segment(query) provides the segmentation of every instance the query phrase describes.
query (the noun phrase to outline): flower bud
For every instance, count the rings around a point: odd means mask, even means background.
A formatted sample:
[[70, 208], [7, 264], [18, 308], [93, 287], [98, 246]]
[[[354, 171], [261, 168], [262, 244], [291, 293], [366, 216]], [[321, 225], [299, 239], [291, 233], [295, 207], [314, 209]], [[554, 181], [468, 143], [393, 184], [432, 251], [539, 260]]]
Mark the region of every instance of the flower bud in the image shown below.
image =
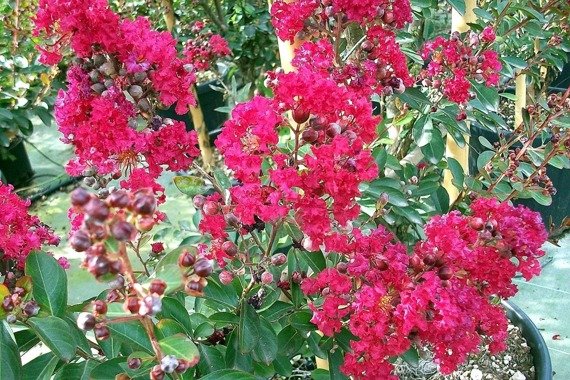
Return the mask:
[[368, 40], [364, 40], [361, 46], [362, 50], [366, 52], [370, 52], [373, 50], [374, 46], [372, 42]]
[[110, 332], [107, 326], [103, 325], [95, 328], [94, 333], [96, 339], [101, 340], [105, 340], [109, 338], [110, 334]]
[[159, 296], [164, 294], [165, 289], [167, 288], [167, 283], [162, 280], [158, 279], [154, 279], [151, 283], [149, 287], [149, 292], [152, 293], [159, 295]]
[[74, 206], [82, 206], [86, 204], [91, 198], [90, 194], [85, 190], [84, 189], [79, 187], [72, 192], [70, 197], [71, 203]]
[[112, 192], [107, 199], [108, 202], [111, 207], [123, 208], [127, 207], [130, 201], [128, 194], [123, 190], [117, 190], [113, 192]]
[[212, 272], [213, 268], [209, 260], [201, 258], [195, 262], [194, 266], [194, 270], [195, 274], [201, 277], [205, 277], [209, 276]]
[[302, 140], [308, 143], [311, 143], [315, 142], [318, 138], [318, 132], [311, 128], [312, 129], [306, 129], [303, 131], [301, 136]]
[[128, 92], [134, 99], [139, 99], [143, 94], [144, 93], [142, 87], [138, 85], [133, 85], [129, 87]]
[[189, 267], [193, 266], [196, 261], [195, 255], [191, 253], [187, 250], [184, 250], [180, 255], [178, 259], [178, 262], [179, 266], [184, 267]]
[[136, 226], [137, 230], [143, 232], [147, 232], [151, 230], [154, 226], [156, 222], [153, 217], [149, 216], [141, 216], [136, 222]]
[[231, 272], [227, 271], [222, 271], [219, 275], [219, 279], [222, 284], [224, 285], [228, 285], [233, 281], [234, 277], [234, 276]]
[[133, 314], [137, 314], [139, 312], [140, 306], [139, 299], [136, 297], [127, 297], [124, 304], [124, 308], [129, 312]]
[[156, 201], [155, 196], [143, 193], [138, 193], [133, 201], [132, 206], [134, 212], [140, 215], [151, 215], [155, 212], [156, 208]]
[[238, 252], [238, 248], [236, 244], [231, 241], [225, 241], [222, 245], [221, 247], [224, 252], [225, 253], [229, 256], [232, 257], [236, 256]]
[[136, 236], [136, 230], [133, 225], [125, 221], [118, 221], [113, 223], [111, 227], [111, 232], [114, 238], [115, 238], [119, 241], [129, 241], [133, 240]]
[[300, 106], [298, 106], [293, 110], [292, 115], [293, 120], [298, 124], [302, 124], [306, 122], [309, 118], [311, 113], [307, 111]]
[[96, 321], [96, 320], [93, 314], [85, 312], [83, 312], [78, 315], [77, 321], [77, 325], [81, 330], [85, 330], [86, 331], [91, 330], [95, 327]]
[[329, 124], [326, 130], [326, 135], [332, 138], [341, 133], [342, 129], [340, 125], [337, 123], [332, 123], [330, 124]]
[[386, 11], [383, 16], [382, 19], [385, 24], [390, 24], [395, 21], [393, 20], [395, 19], [394, 14], [392, 11]]
[[193, 202], [194, 206], [199, 209], [203, 207], [205, 202], [206, 202], [206, 198], [203, 195], [199, 194], [195, 196], [194, 195]]
[[142, 363], [142, 360], [139, 358], [129, 358], [127, 364], [129, 368], [130, 369], [135, 370], [141, 367]]
[[162, 308], [162, 302], [161, 298], [157, 296], [149, 295], [144, 298], [140, 303], [140, 307], [138, 313], [139, 315], [144, 316], [146, 315], [153, 316], [161, 312]]
[[273, 281], [273, 274], [270, 272], [265, 271], [261, 276], [261, 282], [266, 285], [271, 284]]
[[278, 254], [273, 255], [271, 259], [271, 264], [277, 266], [283, 265], [287, 260], [287, 256], [285, 254], [281, 253], [276, 253]]
[[102, 201], [96, 198], [92, 198], [84, 207], [84, 210], [87, 215], [95, 220], [99, 221], [103, 221], [107, 219], [110, 213], [108, 206]]
[[40, 308], [36, 301], [31, 300], [25, 303], [23, 309], [24, 314], [28, 317], [30, 317], [34, 316], [38, 314], [40, 310]]
[[432, 266], [435, 264], [436, 260], [434, 255], [430, 254], [429, 254], [425, 256], [423, 260], [424, 264], [429, 265], [427, 266]]
[[163, 380], [165, 376], [164, 372], [162, 369], [160, 365], [155, 365], [152, 369], [150, 373], [150, 379], [153, 380]]
[[346, 273], [348, 269], [348, 264], [344, 262], [339, 262], [336, 267], [337, 270], [341, 273]]
[[69, 242], [71, 246], [75, 251], [79, 252], [83, 252], [87, 250], [91, 245], [91, 240], [89, 236], [86, 232], [82, 230], [78, 230], [70, 237]]
[[443, 280], [448, 280], [452, 278], [453, 273], [451, 268], [447, 266], [442, 266], [438, 271], [438, 276]]
[[106, 302], [101, 300], [95, 300], [93, 304], [93, 313], [96, 315], [102, 315], [106, 314], [108, 309], [107, 306]]
[[480, 231], [484, 229], [485, 225], [485, 223], [482, 218], [476, 217], [474, 217], [470, 219], [469, 224], [470, 227], [478, 231]]
[[185, 286], [185, 290], [189, 295], [194, 296], [201, 296], [203, 291], [204, 287], [200, 281], [188, 281]]
[[219, 211], [219, 205], [217, 202], [211, 201], [206, 201], [203, 206], [203, 211], [205, 215], [207, 215], [211, 216], [216, 215]]

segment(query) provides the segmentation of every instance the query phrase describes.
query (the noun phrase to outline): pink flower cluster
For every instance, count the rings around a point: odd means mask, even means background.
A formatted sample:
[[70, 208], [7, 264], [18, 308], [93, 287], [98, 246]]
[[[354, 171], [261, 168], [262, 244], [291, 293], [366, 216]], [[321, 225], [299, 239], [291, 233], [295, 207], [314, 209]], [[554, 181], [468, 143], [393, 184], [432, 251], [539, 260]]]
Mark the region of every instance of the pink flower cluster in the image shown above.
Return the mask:
[[[303, 67], [328, 74], [338, 83], [342, 83], [365, 96], [384, 91], [386, 95], [403, 92], [406, 86], [411, 86], [414, 82], [408, 71], [406, 58], [397, 42], [392, 28], [401, 28], [407, 23], [412, 21], [411, 7], [408, 0], [375, 0], [365, 1], [339, 0], [317, 1], [303, 0], [289, 3], [281, 0], [275, 2], [272, 7], [273, 23], [278, 35], [281, 39], [293, 41], [297, 37], [311, 36], [315, 42], [305, 42], [297, 49], [293, 63], [296, 68]], [[351, 22], [357, 22], [363, 27], [367, 38], [360, 42], [349, 55], [343, 58], [345, 62], [339, 62], [339, 57], [335, 56], [333, 44], [338, 44], [338, 37], [332, 39], [322, 30], [330, 30], [331, 34], [346, 27]]]
[[196, 35], [195, 37], [187, 41], [184, 48], [184, 54], [187, 62], [191, 63], [197, 71], [205, 71], [210, 69], [212, 64], [217, 59], [231, 55], [231, 51], [227, 42], [220, 34], [214, 34], [210, 31], [205, 29], [205, 24], [199, 21], [194, 23], [191, 29]]
[[351, 342], [352, 351], [346, 354], [342, 370], [348, 375], [363, 379], [372, 378], [395, 379], [389, 359], [402, 354], [411, 347], [430, 346], [443, 373], [450, 373], [483, 343], [488, 343], [492, 353], [505, 348], [507, 322], [503, 309], [492, 300], [493, 295], [504, 298], [515, 295], [516, 289], [511, 280], [519, 271], [528, 279], [537, 274], [540, 269], [537, 259], [544, 254], [540, 248], [547, 238], [547, 234], [538, 214], [521, 206], [515, 207], [505, 202], [482, 198], [473, 202], [470, 216], [465, 216], [456, 211], [432, 219], [425, 228], [426, 238], [415, 247], [413, 256], [409, 256], [402, 244], [394, 242], [394, 237], [381, 227], [366, 235], [356, 228], [339, 241], [334, 250], [347, 258], [337, 265], [303, 281], [302, 290], [307, 294], [321, 295], [310, 306], [314, 313], [312, 320], [327, 337], [336, 334], [345, 326], [357, 339]]
[[29, 253], [36, 250], [40, 250], [44, 244], [53, 245], [59, 245], [59, 239], [48, 226], [44, 225], [36, 216], [29, 214], [28, 209], [30, 205], [30, 201], [21, 199], [14, 193], [12, 185], [6, 185], [0, 184], [0, 256], [2, 261], [6, 261], [13, 260], [16, 267], [22, 269]]
[[423, 59], [429, 62], [427, 66], [420, 75], [424, 85], [441, 90], [446, 98], [461, 105], [466, 103], [471, 99], [470, 91], [471, 85], [470, 80], [484, 83], [489, 87], [499, 85], [499, 76], [502, 66], [495, 51], [488, 49], [488, 44], [494, 42], [495, 36], [492, 27], [486, 27], [480, 35], [473, 32], [465, 37], [465, 41], [461, 39], [459, 33], [454, 32], [450, 39], [440, 36], [425, 44], [421, 53]]
[[156, 107], [176, 105], [176, 112], [183, 115], [195, 101], [190, 88], [196, 80], [188, 58], [179, 58], [176, 49], [176, 42], [169, 33], [152, 30], [149, 21], [143, 17], [132, 21], [122, 19], [110, 9], [106, 0], [88, 2], [73, 0], [42, 1], [35, 20], [37, 34], [56, 41], [42, 51], [58, 54], [69, 43], [74, 53], [79, 57], [67, 72], [68, 89], [59, 93], [56, 103], [55, 116], [64, 142], [74, 145], [76, 157], [68, 165], [67, 169], [71, 175], [94, 174], [99, 176], [112, 175], [116, 178], [121, 176], [121, 171], [128, 174], [138, 169], [137, 176], [124, 182], [127, 188], [159, 188], [154, 180], [165, 169], [173, 171], [186, 169], [198, 154], [195, 132], [186, 132], [184, 123], [156, 117]]

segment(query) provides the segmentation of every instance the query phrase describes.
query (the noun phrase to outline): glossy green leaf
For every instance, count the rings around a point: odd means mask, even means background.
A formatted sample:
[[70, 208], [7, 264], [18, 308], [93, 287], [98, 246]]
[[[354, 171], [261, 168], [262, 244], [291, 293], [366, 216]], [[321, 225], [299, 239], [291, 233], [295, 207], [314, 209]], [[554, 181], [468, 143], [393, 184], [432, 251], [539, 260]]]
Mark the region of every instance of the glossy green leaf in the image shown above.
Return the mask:
[[291, 326], [287, 326], [279, 332], [278, 337], [278, 341], [279, 353], [289, 357], [297, 353], [300, 348], [303, 344], [304, 340], [303, 336], [294, 328]]
[[447, 160], [448, 165], [449, 169], [451, 172], [453, 177], [452, 184], [459, 189], [462, 191], [465, 178], [465, 174], [461, 165], [455, 158], [449, 157]]
[[163, 353], [166, 355], [174, 355], [175, 357], [184, 359], [190, 362], [196, 363], [199, 359], [199, 353], [198, 349], [192, 340], [186, 336], [181, 334], [177, 334], [179, 335], [174, 335], [161, 340], [159, 344]]
[[435, 127], [432, 132], [432, 137], [428, 144], [420, 148], [424, 155], [425, 159], [429, 161], [430, 163], [435, 164], [439, 163], [443, 157], [445, 152], [445, 142], [440, 131]]
[[199, 194], [203, 194], [207, 189], [205, 181], [202, 178], [194, 176], [174, 176], [173, 181], [178, 190], [184, 194], [193, 197]]
[[262, 362], [268, 365], [274, 361], [276, 357], [278, 352], [278, 348], [277, 335], [274, 330], [272, 326], [268, 321], [263, 318], [260, 318], [259, 333], [259, 339], [258, 343], [253, 352], [254, 358], [257, 361]]
[[26, 274], [32, 278], [33, 294], [34, 298], [38, 303], [42, 310], [47, 312], [52, 315], [60, 317], [64, 315], [67, 302], [67, 278], [64, 269], [60, 266], [55, 258], [43, 252], [33, 252], [27, 257], [25, 266]]
[[464, 15], [466, 11], [466, 9], [465, 0], [447, 0], [447, 1], [460, 15]]
[[108, 360], [94, 367], [91, 371], [89, 376], [89, 380], [110, 380], [115, 379], [117, 375], [121, 374], [126, 373], [121, 364], [125, 363], [127, 359], [126, 357], [119, 357], [114, 359]]
[[145, 329], [139, 321], [130, 321], [132, 322], [116, 323], [108, 325], [112, 337], [120, 341], [131, 345], [137, 349], [151, 353], [153, 352], [151, 343]]
[[259, 341], [260, 335], [259, 327], [260, 321], [255, 309], [247, 302], [243, 302], [240, 309], [240, 317], [238, 331], [239, 348], [241, 353], [251, 352], [255, 348]]
[[97, 364], [97, 362], [93, 360], [81, 361], [83, 362], [67, 364], [61, 367], [56, 373], [53, 380], [90, 380], [90, 374], [93, 369]]
[[531, 191], [530, 193], [533, 199], [538, 203], [545, 206], [550, 206], [552, 203], [552, 197], [549, 195], [545, 195], [541, 192], [543, 191], [538, 191], [534, 190], [536, 191]]
[[75, 356], [76, 348], [76, 342], [74, 337], [71, 332], [67, 322], [60, 318], [53, 316], [49, 316], [45, 317], [33, 317], [28, 319], [28, 323], [46, 346], [60, 358], [67, 363]]
[[239, 324], [239, 316], [233, 313], [225, 312], [220, 312], [212, 314], [209, 318], [209, 320], [215, 323], [217, 327], [223, 327], [229, 325], [235, 325]]
[[241, 353], [240, 350], [238, 338], [238, 334], [236, 330], [234, 330], [227, 339], [227, 345], [225, 353], [226, 367], [241, 370], [247, 372], [253, 372], [253, 361], [251, 353]]
[[198, 364], [198, 369], [201, 374], [208, 374], [225, 368], [225, 359], [222, 353], [215, 346], [211, 346], [200, 344], [198, 348], [200, 356], [200, 360]]
[[189, 317], [189, 313], [181, 302], [176, 299], [172, 297], [164, 297], [162, 300], [162, 309], [158, 316], [161, 318], [168, 318], [173, 320], [179, 323], [184, 329], [187, 334], [192, 334], [192, 328]]
[[17, 344], [11, 336], [9, 327], [5, 321], [0, 321], [0, 379], [20, 379], [22, 375], [22, 365]]
[[22, 367], [22, 371], [23, 375], [21, 380], [50, 380], [57, 365], [60, 359], [52, 353], [48, 352], [35, 358]]
[[208, 302], [213, 303], [214, 308], [218, 310], [229, 309], [233, 309], [238, 305], [239, 297], [234, 287], [230, 286], [223, 286], [218, 283], [216, 279], [208, 279], [208, 286], [205, 287], [204, 291], [205, 297]]
[[434, 128], [431, 116], [429, 115], [424, 115], [417, 119], [413, 126], [412, 133], [413, 131], [413, 136], [414, 140], [419, 147], [422, 147], [426, 145], [431, 141], [433, 133]]
[[261, 311], [261, 315], [269, 321], [274, 322], [278, 320], [292, 311], [294, 306], [290, 303], [278, 300], [274, 303], [267, 309], [262, 312]]
[[249, 373], [233, 369], [225, 369], [223, 370], [217, 371], [209, 374], [201, 378], [201, 380], [258, 380], [255, 376]]
[[312, 319], [313, 313], [308, 310], [302, 310], [294, 313], [289, 316], [289, 324], [296, 329], [303, 333], [311, 331], [316, 330], [316, 325], [315, 325], [309, 321]]
[[229, 178], [224, 172], [223, 170], [219, 168], [214, 168], [213, 173], [214, 177], [220, 186], [224, 189], [229, 189], [231, 186], [231, 182]]

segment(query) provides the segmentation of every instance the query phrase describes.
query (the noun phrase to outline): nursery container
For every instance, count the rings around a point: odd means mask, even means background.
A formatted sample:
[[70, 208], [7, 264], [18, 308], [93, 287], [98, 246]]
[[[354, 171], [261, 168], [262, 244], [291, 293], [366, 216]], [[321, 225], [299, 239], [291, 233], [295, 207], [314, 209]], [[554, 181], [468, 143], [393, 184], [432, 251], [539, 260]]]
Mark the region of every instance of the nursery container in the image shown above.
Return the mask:
[[[226, 106], [226, 101], [224, 98], [224, 94], [215, 90], [210, 86], [220, 86], [219, 81], [215, 80], [197, 86], [198, 100], [202, 109], [206, 126], [212, 143], [219, 133], [220, 133], [222, 124], [228, 119], [228, 114], [216, 111], [217, 108]], [[189, 113], [182, 115], [175, 114], [174, 107], [158, 112], [163, 117], [167, 117], [176, 120], [183, 121], [186, 125], [186, 129], [189, 131], [194, 129], [193, 123]]]
[[531, 353], [533, 357], [533, 363], [535, 368], [536, 380], [552, 380], [553, 377], [551, 361], [548, 349], [544, 340], [539, 330], [529, 317], [517, 306], [512, 303], [503, 300], [503, 305], [506, 310], [507, 315], [511, 323], [519, 328], [528, 345], [531, 349]]
[[8, 154], [4, 156], [0, 156], [0, 172], [2, 172], [2, 177], [5, 182], [12, 185], [16, 188], [24, 186], [32, 177], [34, 173], [27, 153], [23, 139], [18, 138], [13, 141], [7, 149]]

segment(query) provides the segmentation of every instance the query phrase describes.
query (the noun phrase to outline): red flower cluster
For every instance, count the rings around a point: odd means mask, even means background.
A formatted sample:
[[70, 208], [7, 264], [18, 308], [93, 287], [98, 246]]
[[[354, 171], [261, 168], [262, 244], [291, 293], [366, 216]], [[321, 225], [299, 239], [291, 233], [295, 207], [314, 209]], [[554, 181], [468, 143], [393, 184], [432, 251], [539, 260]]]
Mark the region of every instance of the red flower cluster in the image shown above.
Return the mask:
[[413, 256], [408, 256], [404, 245], [393, 242], [393, 236], [383, 228], [379, 228], [366, 235], [357, 229], [343, 236], [337, 236], [334, 251], [345, 256], [347, 261], [303, 281], [302, 290], [307, 294], [320, 294], [321, 298], [310, 305], [313, 312], [313, 321], [325, 335], [332, 336], [346, 326], [357, 339], [351, 342], [351, 352], [346, 354], [342, 371], [356, 378], [394, 378], [389, 358], [400, 355], [414, 345], [431, 347], [443, 373], [450, 373], [484, 342], [488, 343], [492, 352], [504, 349], [507, 322], [503, 309], [492, 300], [493, 295], [504, 298], [514, 295], [516, 291], [511, 279], [520, 271], [528, 280], [540, 270], [537, 258], [544, 255], [540, 248], [547, 238], [547, 234], [538, 214], [521, 206], [514, 207], [505, 202], [482, 198], [473, 202], [470, 216], [463, 216], [457, 211], [433, 218], [425, 228], [426, 239], [415, 247]]
[[191, 30], [198, 35], [186, 42], [184, 49], [184, 54], [187, 62], [192, 64], [197, 71], [205, 71], [210, 69], [213, 62], [219, 58], [231, 55], [231, 51], [227, 42], [221, 35], [215, 34], [208, 30], [205, 30], [205, 24], [199, 21], [194, 23]]
[[[459, 104], [463, 104], [469, 101], [470, 97], [469, 91], [471, 86], [470, 81], [484, 82], [488, 87], [499, 85], [499, 73], [502, 67], [496, 52], [487, 48], [487, 44], [494, 41], [495, 36], [492, 28], [488, 27], [479, 35], [473, 32], [461, 41], [459, 33], [454, 32], [449, 40], [440, 36], [425, 44], [421, 53], [424, 60], [429, 61], [427, 68], [423, 70], [420, 76], [426, 86], [437, 88], [443, 87], [443, 94], [450, 100]], [[481, 39], [485, 42], [481, 49]]]
[[23, 200], [13, 193], [13, 187], [10, 185], [4, 185], [0, 183], [0, 253], [3, 261], [13, 260], [16, 267], [22, 269], [29, 253], [36, 250], [40, 250], [43, 244], [55, 245], [59, 244], [59, 239], [48, 226], [44, 225], [37, 217], [29, 214], [28, 209], [30, 205], [30, 200]]
[[176, 49], [176, 42], [169, 33], [152, 30], [149, 21], [143, 17], [133, 21], [122, 19], [110, 9], [106, 0], [92, 2], [76, 1], [42, 1], [36, 17], [36, 34], [58, 40], [43, 51], [57, 54], [68, 42], [78, 58], [68, 72], [67, 77], [69, 86], [67, 91], [60, 91], [56, 104], [55, 114], [64, 142], [74, 144], [76, 157], [68, 164], [68, 171], [75, 176], [87, 173], [103, 176], [111, 174], [119, 178], [122, 170], [129, 174], [138, 167], [144, 166], [145, 176], [138, 175], [138, 179], [128, 180], [128, 188], [136, 190], [138, 186], [157, 188], [151, 179], [158, 177], [164, 168], [174, 171], [186, 169], [199, 152], [196, 147], [197, 139], [194, 132], [187, 133], [184, 124], [155, 116], [156, 107], [176, 105], [176, 112], [181, 114], [187, 112], [189, 105], [196, 104], [190, 88], [195, 82], [194, 72], [188, 69], [189, 60], [179, 58]]

